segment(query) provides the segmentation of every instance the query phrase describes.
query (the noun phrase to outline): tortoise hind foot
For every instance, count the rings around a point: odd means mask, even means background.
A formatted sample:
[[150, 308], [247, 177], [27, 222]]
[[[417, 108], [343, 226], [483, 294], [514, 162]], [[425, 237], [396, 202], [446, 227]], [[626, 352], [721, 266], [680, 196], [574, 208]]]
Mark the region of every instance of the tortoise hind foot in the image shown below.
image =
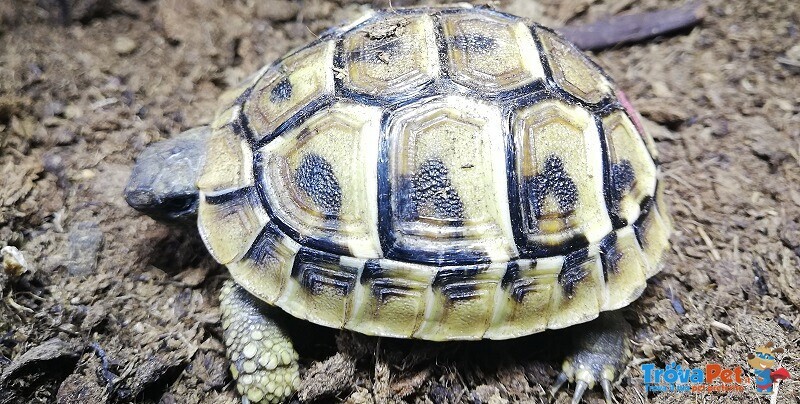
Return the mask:
[[554, 396], [565, 382], [575, 382], [576, 385], [571, 404], [579, 403], [586, 389], [592, 389], [598, 384], [602, 387], [607, 404], [614, 402], [611, 390], [611, 386], [620, 375], [632, 357], [630, 338], [632, 334], [632, 329], [619, 311], [601, 313], [599, 318], [586, 324], [574, 327], [572, 349], [566, 357], [563, 363], [561, 372], [550, 389], [550, 393]]
[[229, 359], [231, 363], [230, 370], [237, 384], [237, 389], [242, 398], [242, 404], [281, 403], [294, 394], [299, 384], [298, 356], [287, 333], [283, 329], [270, 315], [274, 308], [268, 306], [250, 294], [232, 281], [225, 281], [220, 296], [220, 304], [222, 315], [223, 337]]

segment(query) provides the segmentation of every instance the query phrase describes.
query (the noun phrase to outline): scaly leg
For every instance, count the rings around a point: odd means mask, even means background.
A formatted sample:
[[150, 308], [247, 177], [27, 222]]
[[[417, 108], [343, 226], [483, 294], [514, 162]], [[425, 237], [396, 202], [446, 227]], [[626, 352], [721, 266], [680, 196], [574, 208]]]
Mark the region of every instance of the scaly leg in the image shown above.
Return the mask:
[[224, 333], [223, 337], [231, 365], [230, 370], [237, 383], [237, 389], [241, 396], [243, 404], [281, 403], [295, 392], [299, 384], [298, 356], [286, 332], [269, 314], [274, 308], [268, 306], [231, 281], [226, 281], [221, 292], [220, 303]]
[[562, 370], [550, 390], [551, 394], [555, 394], [566, 381], [577, 382], [571, 404], [578, 404], [586, 389], [592, 389], [597, 383], [601, 385], [607, 403], [614, 403], [611, 391], [612, 383], [618, 378], [632, 356], [630, 341], [632, 330], [630, 326], [619, 311], [601, 313], [598, 319], [583, 325], [576, 326], [573, 332], [573, 342], [572, 351], [567, 354], [562, 366]]

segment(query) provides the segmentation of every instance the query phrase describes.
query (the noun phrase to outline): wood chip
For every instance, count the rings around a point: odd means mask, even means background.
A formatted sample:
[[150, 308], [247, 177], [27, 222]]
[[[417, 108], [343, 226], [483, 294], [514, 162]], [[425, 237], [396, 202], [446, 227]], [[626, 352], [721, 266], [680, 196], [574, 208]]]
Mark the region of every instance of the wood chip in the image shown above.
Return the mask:
[[689, 28], [699, 24], [705, 16], [705, 11], [700, 2], [693, 2], [677, 8], [641, 13], [609, 17], [586, 25], [573, 25], [562, 27], [559, 31], [569, 40], [583, 50], [599, 50], [623, 44], [637, 42]]
[[734, 329], [726, 324], [722, 323], [718, 321], [712, 321], [710, 325], [714, 328], [728, 333], [733, 334], [735, 333]]

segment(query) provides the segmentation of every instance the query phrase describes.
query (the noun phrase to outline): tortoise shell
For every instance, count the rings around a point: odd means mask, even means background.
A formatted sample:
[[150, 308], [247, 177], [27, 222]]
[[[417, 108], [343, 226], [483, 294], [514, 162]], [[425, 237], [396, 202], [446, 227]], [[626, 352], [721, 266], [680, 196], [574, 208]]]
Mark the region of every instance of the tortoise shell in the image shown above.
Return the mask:
[[212, 255], [229, 269], [235, 281], [257, 297], [293, 315], [318, 324], [382, 336], [439, 340], [515, 337], [589, 321], [603, 311], [623, 307], [638, 297], [658, 267], [672, 227], [659, 190], [654, 146], [625, 97], [599, 67], [553, 31], [511, 15], [484, 8], [449, 7], [383, 11], [322, 35], [319, 39], [262, 69], [241, 87], [223, 95], [200, 180], [199, 232]]

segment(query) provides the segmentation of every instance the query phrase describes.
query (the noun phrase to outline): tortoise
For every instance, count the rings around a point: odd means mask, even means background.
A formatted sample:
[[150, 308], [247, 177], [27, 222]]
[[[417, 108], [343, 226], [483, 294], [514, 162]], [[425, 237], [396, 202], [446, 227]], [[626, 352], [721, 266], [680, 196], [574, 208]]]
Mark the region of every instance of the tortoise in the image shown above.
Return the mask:
[[663, 201], [656, 150], [630, 103], [604, 71], [564, 38], [547, 28], [488, 7], [448, 6], [376, 11], [346, 26], [329, 30], [311, 43], [280, 58], [220, 97], [219, 111], [209, 124], [147, 147], [139, 156], [124, 194], [129, 205], [158, 219], [195, 221], [211, 255], [229, 269], [232, 279], [224, 283], [220, 300], [225, 347], [244, 403], [275, 403], [290, 397], [299, 385], [298, 356], [275, 310], [321, 325], [376, 336], [433, 340], [508, 339], [593, 321], [577, 338], [551, 390], [554, 394], [567, 380], [577, 383], [572, 400], [579, 402], [585, 390], [599, 384], [610, 402], [611, 386], [631, 356], [628, 338], [631, 328], [617, 311], [640, 296], [648, 279], [659, 271], [672, 223]]

